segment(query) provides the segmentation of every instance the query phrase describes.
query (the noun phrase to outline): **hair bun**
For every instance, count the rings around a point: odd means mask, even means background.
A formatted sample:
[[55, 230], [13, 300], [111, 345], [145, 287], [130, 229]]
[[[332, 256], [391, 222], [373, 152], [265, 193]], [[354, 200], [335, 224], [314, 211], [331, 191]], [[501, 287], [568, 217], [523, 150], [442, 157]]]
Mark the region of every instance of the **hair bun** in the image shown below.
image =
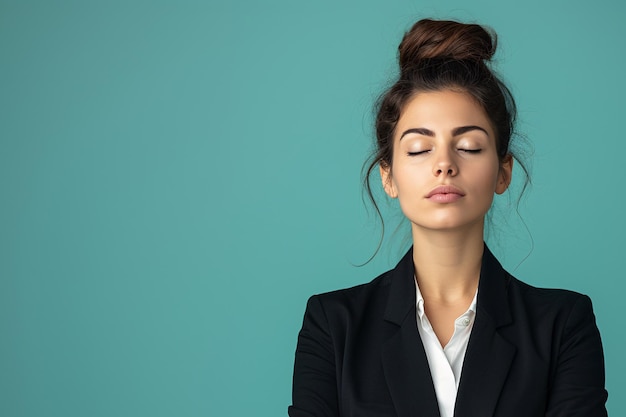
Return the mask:
[[404, 36], [399, 46], [399, 63], [401, 71], [419, 65], [421, 60], [437, 58], [457, 60], [488, 61], [495, 53], [497, 41], [495, 33], [476, 24], [465, 24], [453, 21], [439, 21], [424, 19], [416, 22], [413, 26]]

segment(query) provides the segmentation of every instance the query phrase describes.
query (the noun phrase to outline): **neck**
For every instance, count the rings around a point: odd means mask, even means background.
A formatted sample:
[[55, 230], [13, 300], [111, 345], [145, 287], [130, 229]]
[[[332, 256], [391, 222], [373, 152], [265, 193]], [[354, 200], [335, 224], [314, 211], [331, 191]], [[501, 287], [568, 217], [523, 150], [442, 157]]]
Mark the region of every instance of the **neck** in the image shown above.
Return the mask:
[[417, 281], [424, 299], [447, 303], [453, 303], [473, 296], [477, 289], [484, 247], [483, 236], [483, 225], [479, 224], [470, 230], [435, 231], [419, 229], [413, 226], [413, 241], [414, 245], [413, 258]]

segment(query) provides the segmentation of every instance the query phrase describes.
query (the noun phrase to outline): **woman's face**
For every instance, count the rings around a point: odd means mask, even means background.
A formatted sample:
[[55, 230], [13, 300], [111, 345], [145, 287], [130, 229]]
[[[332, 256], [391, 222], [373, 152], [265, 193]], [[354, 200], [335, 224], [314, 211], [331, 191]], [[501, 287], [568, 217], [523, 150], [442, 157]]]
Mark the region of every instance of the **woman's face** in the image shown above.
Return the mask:
[[469, 94], [448, 90], [419, 93], [408, 102], [396, 126], [392, 167], [381, 167], [381, 176], [386, 193], [393, 198], [398, 198], [403, 212], [416, 229], [445, 230], [482, 227], [485, 215], [492, 204], [494, 193], [504, 193], [510, 182], [512, 167], [512, 157], [501, 163], [497, 155], [495, 135], [489, 119], [480, 105]]

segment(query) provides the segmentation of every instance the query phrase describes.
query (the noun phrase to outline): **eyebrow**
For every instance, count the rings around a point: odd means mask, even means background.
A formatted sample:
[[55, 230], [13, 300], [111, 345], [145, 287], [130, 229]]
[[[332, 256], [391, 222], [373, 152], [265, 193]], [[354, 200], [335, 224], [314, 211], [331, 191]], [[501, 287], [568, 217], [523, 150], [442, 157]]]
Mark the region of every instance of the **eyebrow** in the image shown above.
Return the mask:
[[[461, 135], [467, 132], [474, 130], [478, 130], [484, 132], [488, 136], [489, 136], [488, 132], [483, 128], [479, 126], [473, 125], [469, 125], [467, 126], [463, 126], [457, 127], [452, 130], [452, 135], [455, 136]], [[428, 129], [424, 128], [412, 128], [403, 132], [400, 138], [401, 139], [406, 135], [412, 133], [418, 134], [431, 137], [435, 136], [434, 132]]]

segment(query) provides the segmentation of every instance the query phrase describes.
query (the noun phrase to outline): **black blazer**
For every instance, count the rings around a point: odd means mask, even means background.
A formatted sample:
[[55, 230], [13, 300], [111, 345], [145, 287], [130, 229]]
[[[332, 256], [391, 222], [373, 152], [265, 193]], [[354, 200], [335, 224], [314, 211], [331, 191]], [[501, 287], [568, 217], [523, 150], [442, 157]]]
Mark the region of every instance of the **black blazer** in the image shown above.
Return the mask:
[[[590, 300], [587, 296], [564, 290], [540, 289], [524, 284], [505, 271], [485, 246], [479, 282], [476, 317], [465, 356], [454, 412], [455, 417], [566, 417], [607, 417], [603, 351]], [[297, 343], [293, 381], [293, 405], [288, 408], [290, 417], [357, 416], [439, 417], [439, 409], [426, 355], [417, 328], [413, 257], [411, 249], [396, 267], [364, 285], [310, 297]]]

